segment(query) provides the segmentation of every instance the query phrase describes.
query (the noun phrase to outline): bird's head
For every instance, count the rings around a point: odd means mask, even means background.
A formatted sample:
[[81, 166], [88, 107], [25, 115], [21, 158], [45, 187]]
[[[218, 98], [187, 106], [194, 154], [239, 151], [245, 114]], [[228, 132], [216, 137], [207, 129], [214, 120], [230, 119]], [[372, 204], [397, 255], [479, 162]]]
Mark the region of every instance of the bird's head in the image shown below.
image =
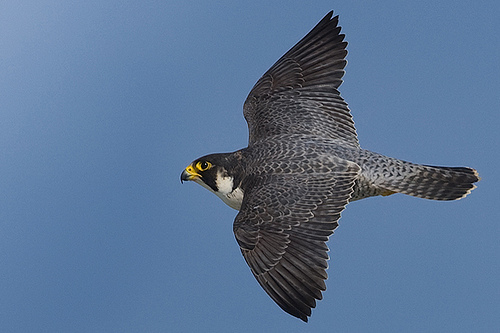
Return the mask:
[[222, 199], [227, 204], [233, 208], [238, 209], [241, 205], [242, 196], [235, 194], [243, 192], [239, 188], [242, 175], [239, 157], [239, 153], [225, 153], [223, 154], [212, 154], [197, 159], [187, 166], [180, 175], [181, 182], [186, 181], [193, 181], [214, 193]]
[[181, 182], [186, 181], [193, 181], [214, 192], [218, 191], [217, 183], [216, 182], [218, 175], [223, 169], [223, 167], [217, 164], [214, 159], [209, 156], [205, 156], [194, 161], [186, 167], [183, 171], [181, 175]]

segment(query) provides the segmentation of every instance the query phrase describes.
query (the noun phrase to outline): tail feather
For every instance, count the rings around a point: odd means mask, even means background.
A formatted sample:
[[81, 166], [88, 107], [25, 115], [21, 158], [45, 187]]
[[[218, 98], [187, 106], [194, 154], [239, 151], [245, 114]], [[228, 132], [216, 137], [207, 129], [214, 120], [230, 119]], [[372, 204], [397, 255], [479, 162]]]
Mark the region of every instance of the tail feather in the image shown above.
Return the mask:
[[423, 165], [418, 165], [407, 162], [406, 168], [408, 172], [404, 176], [391, 179], [385, 179], [381, 185], [388, 190], [417, 197], [434, 200], [458, 200], [468, 195], [476, 187], [474, 183], [479, 181], [480, 179], [476, 170], [468, 167], [446, 167]]

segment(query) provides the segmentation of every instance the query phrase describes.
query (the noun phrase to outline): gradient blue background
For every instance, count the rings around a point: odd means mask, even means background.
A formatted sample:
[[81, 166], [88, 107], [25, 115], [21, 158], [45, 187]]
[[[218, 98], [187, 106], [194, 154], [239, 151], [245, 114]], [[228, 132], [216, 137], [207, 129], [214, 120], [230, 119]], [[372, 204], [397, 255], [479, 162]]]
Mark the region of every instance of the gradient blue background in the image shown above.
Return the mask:
[[[0, 332], [493, 332], [500, 327], [500, 207], [500, 137], [500, 3], [496, 1], [246, 1], [8, 1], [0, 3]], [[352, 109], [362, 147], [395, 157], [427, 164], [476, 167], [482, 177], [479, 187], [464, 201], [442, 203], [396, 195], [386, 198], [373, 198], [350, 204], [343, 214], [341, 224], [329, 243], [331, 249], [328, 288], [308, 325], [282, 312], [257, 284], [241, 256], [231, 229], [236, 212], [194, 183], [180, 185], [179, 174], [192, 159], [211, 152], [232, 151], [247, 145], [247, 131], [241, 105], [257, 79], [332, 8], [338, 15], [349, 45], [347, 73], [340, 91]]]

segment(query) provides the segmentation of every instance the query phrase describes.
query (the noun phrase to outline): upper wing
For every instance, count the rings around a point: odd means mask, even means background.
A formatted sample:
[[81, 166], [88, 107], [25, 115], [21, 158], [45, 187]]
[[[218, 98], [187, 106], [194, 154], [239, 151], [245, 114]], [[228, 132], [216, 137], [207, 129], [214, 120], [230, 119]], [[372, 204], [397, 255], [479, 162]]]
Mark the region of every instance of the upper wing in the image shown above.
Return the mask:
[[360, 169], [357, 164], [336, 158], [334, 170], [328, 173], [306, 174], [270, 174], [252, 177], [247, 187], [241, 209], [234, 222], [234, 232], [244, 257], [257, 280], [267, 293], [284, 311], [305, 321], [316, 304], [316, 299], [322, 299], [321, 291], [325, 290], [328, 249], [326, 242], [337, 226], [340, 215], [351, 195], [355, 178]]
[[332, 18], [333, 12], [330, 12], [300, 41], [274, 64], [258, 81], [249, 94], [244, 104], [244, 115], [247, 121], [249, 129], [249, 145], [270, 136], [286, 133], [311, 134], [320, 137], [339, 139], [354, 146], [359, 147], [357, 136], [351, 114], [347, 105], [341, 97], [337, 89], [341, 84], [344, 73], [346, 50], [347, 43], [338, 26], [338, 16]]

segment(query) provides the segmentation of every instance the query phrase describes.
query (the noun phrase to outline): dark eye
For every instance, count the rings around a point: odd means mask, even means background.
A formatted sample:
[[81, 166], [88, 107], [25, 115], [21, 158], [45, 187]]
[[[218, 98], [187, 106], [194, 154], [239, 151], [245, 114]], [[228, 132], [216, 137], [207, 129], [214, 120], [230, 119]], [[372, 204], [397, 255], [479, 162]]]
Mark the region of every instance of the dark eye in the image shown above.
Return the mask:
[[205, 161], [201, 161], [197, 163], [196, 166], [200, 171], [204, 171], [210, 168], [213, 165], [209, 162]]

